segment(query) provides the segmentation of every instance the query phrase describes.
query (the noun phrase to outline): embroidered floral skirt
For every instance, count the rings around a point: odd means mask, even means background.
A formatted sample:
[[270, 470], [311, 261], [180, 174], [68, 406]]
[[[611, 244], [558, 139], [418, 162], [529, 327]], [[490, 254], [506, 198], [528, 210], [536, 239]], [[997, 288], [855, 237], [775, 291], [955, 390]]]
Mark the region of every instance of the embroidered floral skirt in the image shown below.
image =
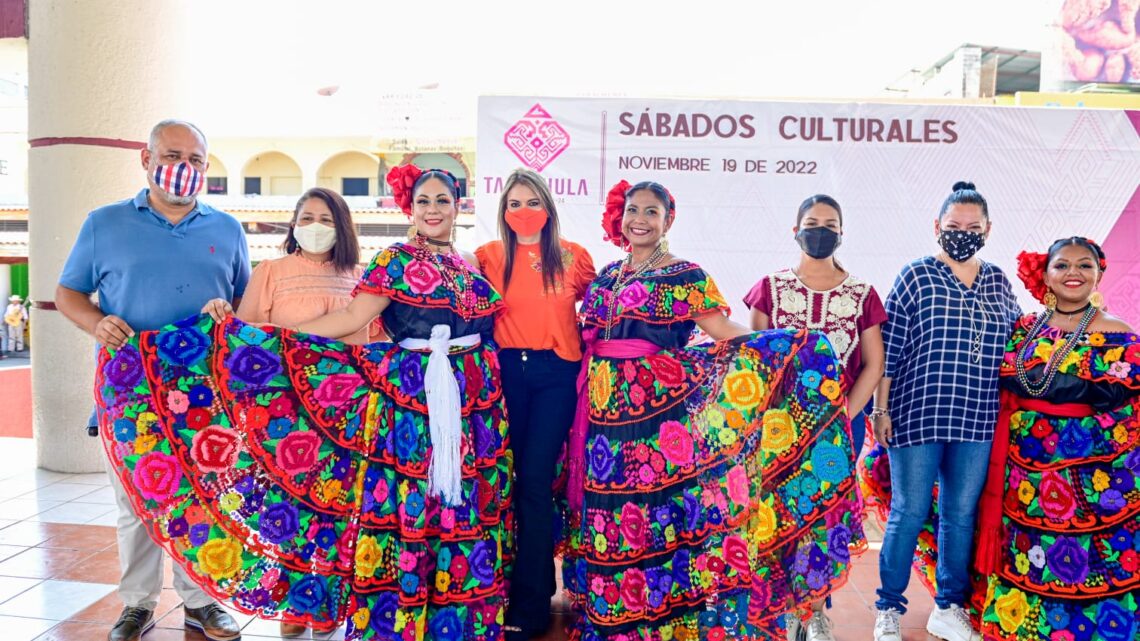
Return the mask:
[[823, 336], [776, 330], [714, 345], [671, 350], [635, 359], [594, 358], [589, 365], [590, 417], [583, 512], [568, 515], [563, 580], [578, 614], [570, 638], [591, 641], [750, 639], [782, 635], [782, 612], [826, 597], [846, 580], [851, 548], [863, 542], [844, 404], [837, 388], [837, 361]]
[[500, 638], [512, 544], [511, 467], [496, 356], [487, 345], [451, 352], [450, 359], [462, 397], [463, 498], [459, 505], [445, 506], [429, 492], [427, 482], [431, 448], [423, 379], [429, 354], [383, 343], [357, 347], [282, 330], [264, 331], [231, 318], [219, 324], [201, 315], [154, 332], [142, 332], [123, 348], [101, 354], [97, 385], [105, 447], [149, 533], [205, 590], [246, 613], [329, 629], [348, 619], [348, 639], [486, 640]]
[[[1053, 416], [1035, 411], [1014, 411], [1010, 423], [1010, 447], [1004, 487], [1002, 557], [998, 573], [985, 577], [974, 576], [971, 613], [985, 638], [1006, 641], [1134, 641], [1139, 633], [1137, 602], [1140, 581], [1140, 423], [1134, 404], [1109, 412], [1077, 418]], [[865, 459], [861, 477], [869, 496], [875, 496], [884, 516], [889, 503], [889, 466], [886, 455], [876, 445]], [[920, 535], [914, 563], [928, 588], [934, 591], [934, 568], [938, 558], [932, 523], [928, 521]]]

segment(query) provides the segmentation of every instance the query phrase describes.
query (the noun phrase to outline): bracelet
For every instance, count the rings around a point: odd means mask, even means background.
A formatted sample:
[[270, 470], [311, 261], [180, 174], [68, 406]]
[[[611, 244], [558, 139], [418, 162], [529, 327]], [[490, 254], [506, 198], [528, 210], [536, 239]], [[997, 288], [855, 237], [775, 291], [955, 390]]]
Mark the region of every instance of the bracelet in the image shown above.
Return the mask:
[[876, 420], [880, 417], [885, 416], [889, 417], [889, 413], [887, 408], [879, 407], [873, 407], [871, 412], [868, 413], [868, 418], [872, 420]]

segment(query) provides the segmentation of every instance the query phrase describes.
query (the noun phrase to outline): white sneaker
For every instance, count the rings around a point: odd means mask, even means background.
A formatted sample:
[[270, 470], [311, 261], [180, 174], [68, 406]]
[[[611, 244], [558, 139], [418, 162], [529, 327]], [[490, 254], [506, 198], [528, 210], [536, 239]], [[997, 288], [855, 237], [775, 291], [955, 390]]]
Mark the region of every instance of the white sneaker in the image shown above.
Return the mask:
[[789, 612], [784, 615], [784, 619], [786, 628], [786, 641], [803, 641], [803, 627], [802, 622], [798, 614], [794, 612]]
[[944, 609], [936, 607], [931, 613], [927, 623], [927, 632], [933, 636], [949, 641], [980, 641], [981, 637], [978, 631], [973, 628], [967, 611], [956, 605], [952, 605]]
[[899, 621], [901, 614], [899, 610], [892, 608], [885, 610], [878, 610], [874, 630], [874, 641], [901, 641], [900, 627]]
[[806, 641], [835, 641], [832, 629], [833, 625], [832, 621], [821, 611], [813, 613], [812, 617], [806, 622]]

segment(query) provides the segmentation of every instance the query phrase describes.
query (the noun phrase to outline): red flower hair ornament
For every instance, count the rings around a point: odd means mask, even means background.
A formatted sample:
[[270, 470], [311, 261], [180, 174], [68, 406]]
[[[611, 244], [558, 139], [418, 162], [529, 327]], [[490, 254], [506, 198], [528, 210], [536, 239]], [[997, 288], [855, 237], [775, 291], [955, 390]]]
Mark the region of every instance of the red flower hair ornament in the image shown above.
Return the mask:
[[1048, 289], [1044, 281], [1044, 275], [1048, 260], [1048, 254], [1023, 251], [1017, 255], [1017, 275], [1034, 298], [1043, 304], [1046, 303], [1044, 299]]
[[631, 186], [628, 181], [622, 180], [613, 186], [608, 193], [602, 219], [602, 227], [604, 231], [604, 240], [608, 241], [622, 249], [628, 249], [629, 241], [622, 232], [621, 228], [625, 205], [626, 193]]
[[399, 207], [406, 215], [410, 216], [412, 212], [413, 192], [414, 186], [419, 177], [424, 173], [422, 169], [413, 164], [402, 165], [391, 169], [386, 176], [386, 181], [391, 188], [394, 200]]

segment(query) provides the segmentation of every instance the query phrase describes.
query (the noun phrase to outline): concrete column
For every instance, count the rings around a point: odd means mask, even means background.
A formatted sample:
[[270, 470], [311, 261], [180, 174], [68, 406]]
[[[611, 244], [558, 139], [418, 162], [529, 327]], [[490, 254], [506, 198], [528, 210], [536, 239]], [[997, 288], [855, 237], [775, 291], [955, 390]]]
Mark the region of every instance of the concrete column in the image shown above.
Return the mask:
[[[190, 65], [203, 42], [190, 43], [187, 15], [196, 5], [187, 2], [55, 0], [29, 2], [29, 117], [30, 297], [37, 302], [52, 302], [58, 276], [86, 214], [100, 205], [131, 197], [147, 183], [138, 157], [152, 126], [162, 118], [177, 117], [194, 121], [190, 96], [202, 89], [202, 68]], [[32, 361], [33, 425], [39, 467], [66, 472], [97, 472], [103, 470], [101, 445], [82, 430], [93, 405], [94, 340], [70, 324], [59, 312], [40, 306], [32, 309], [33, 337]]]

